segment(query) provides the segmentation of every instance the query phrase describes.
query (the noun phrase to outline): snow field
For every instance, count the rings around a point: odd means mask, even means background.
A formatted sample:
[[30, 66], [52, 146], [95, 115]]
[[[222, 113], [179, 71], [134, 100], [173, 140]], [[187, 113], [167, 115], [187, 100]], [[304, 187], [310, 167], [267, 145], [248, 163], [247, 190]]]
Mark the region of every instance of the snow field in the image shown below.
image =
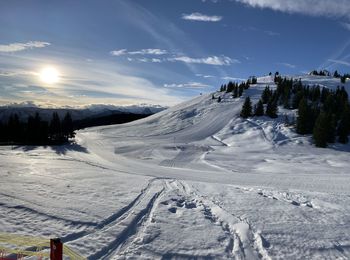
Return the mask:
[[[294, 115], [294, 111], [280, 110], [280, 117], [274, 120], [266, 117], [242, 119], [238, 116], [244, 99], [233, 99], [230, 94], [215, 93], [216, 98], [221, 95], [222, 103], [211, 99], [211, 95], [203, 95], [144, 119], [123, 125], [90, 128], [78, 132], [75, 144], [62, 147], [0, 147], [0, 231], [18, 234], [53, 237], [61, 237], [66, 244], [89, 259], [350, 259], [350, 218], [349, 145], [336, 144], [326, 149], [315, 148], [310, 137], [297, 135], [292, 129], [284, 124], [283, 114]], [[263, 77], [243, 95], [250, 95], [255, 104], [266, 85], [274, 86], [271, 77]], [[318, 83], [334, 89], [338, 81], [329, 77], [301, 76], [303, 82]]]

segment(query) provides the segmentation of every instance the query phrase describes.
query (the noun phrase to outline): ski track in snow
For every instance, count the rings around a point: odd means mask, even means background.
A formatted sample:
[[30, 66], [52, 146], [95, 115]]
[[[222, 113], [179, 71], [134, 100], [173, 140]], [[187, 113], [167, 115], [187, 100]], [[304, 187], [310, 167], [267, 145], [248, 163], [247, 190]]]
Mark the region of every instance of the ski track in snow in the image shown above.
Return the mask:
[[[0, 181], [2, 189], [0, 193], [0, 231], [42, 236], [60, 236], [65, 243], [89, 259], [311, 259], [350, 259], [350, 226], [349, 145], [335, 145], [328, 149], [313, 148], [309, 137], [299, 136], [283, 124], [281, 117], [273, 120], [265, 117], [245, 120], [238, 117], [244, 97], [235, 99], [228, 93], [215, 93], [215, 97], [222, 96], [222, 103], [211, 99], [211, 95], [204, 95], [144, 119], [123, 125], [96, 127], [79, 131], [76, 138], [77, 144], [61, 148], [30, 147], [23, 148], [0, 147]], [[245, 95], [250, 95], [253, 102], [257, 101], [266, 84], [274, 87], [271, 77], [258, 78], [258, 83], [246, 91]], [[337, 87], [334, 79], [305, 76], [302, 81], [309, 83], [321, 81], [332, 88]], [[292, 111], [282, 111], [294, 115]]]
[[[161, 182], [161, 180], [155, 179], [150, 181], [147, 187], [141, 191], [141, 193], [128, 205], [101, 222], [91, 231], [84, 232], [83, 234], [76, 234], [62, 239], [74, 248], [86, 247], [92, 241], [95, 243], [89, 248], [87, 247], [89, 254], [88, 259], [109, 259], [110, 255], [121, 248], [129, 239], [129, 238], [137, 233], [141, 224], [149, 218], [153, 207], [156, 205], [164, 190], [153, 184], [155, 182]], [[99, 244], [98, 250], [97, 251], [95, 242]]]
[[[125, 207], [100, 223], [91, 231], [72, 235], [62, 239], [74, 248], [80, 248], [89, 244], [89, 241], [97, 241], [102, 247], [101, 249], [88, 256], [88, 259], [111, 259], [123, 254], [134, 241], [142, 238], [144, 231], [152, 220], [153, 212], [157, 210], [157, 206], [165, 193], [175, 196], [171, 200], [177, 202], [176, 206], [191, 209], [199, 209], [206, 219], [221, 226], [224, 233], [227, 237], [228, 243], [225, 251], [228, 258], [243, 259], [271, 259], [264, 247], [264, 240], [259, 233], [252, 231], [248, 221], [239, 217], [232, 215], [211, 201], [199, 195], [198, 191], [182, 181], [167, 179], [156, 178], [151, 180], [146, 188], [142, 190], [135, 200]], [[176, 207], [170, 207], [169, 212], [176, 213]], [[177, 199], [178, 195], [186, 199]]]
[[[247, 220], [232, 215], [211, 201], [199, 195], [198, 191], [184, 182], [177, 180], [164, 180], [164, 188], [163, 192], [168, 194], [172, 197], [166, 201], [161, 202], [161, 204], [170, 206], [168, 211], [172, 213], [176, 213], [178, 208], [194, 209], [201, 212], [201, 214], [213, 224], [220, 225], [225, 236], [228, 242], [225, 250], [227, 258], [244, 259], [271, 259], [265, 249], [266, 243], [261, 235], [257, 232], [253, 232]], [[118, 252], [122, 255], [131, 245], [124, 244], [124, 249], [113, 251], [105, 255], [105, 257], [118, 256]], [[143, 230], [147, 228], [146, 222], [152, 222], [152, 214], [149, 214], [146, 220], [142, 220], [137, 226], [144, 225]], [[133, 232], [134, 240], [140, 239], [142, 237], [143, 233]], [[155, 211], [157, 206], [155, 202], [150, 211]], [[187, 258], [196, 258], [200, 256], [194, 255], [191, 256], [187, 254]], [[170, 202], [176, 203], [174, 205], [169, 205]], [[168, 257], [177, 255], [167, 254]], [[208, 255], [210, 258], [215, 256]], [[94, 255], [91, 259], [95, 259]], [[130, 240], [129, 238], [124, 240]]]

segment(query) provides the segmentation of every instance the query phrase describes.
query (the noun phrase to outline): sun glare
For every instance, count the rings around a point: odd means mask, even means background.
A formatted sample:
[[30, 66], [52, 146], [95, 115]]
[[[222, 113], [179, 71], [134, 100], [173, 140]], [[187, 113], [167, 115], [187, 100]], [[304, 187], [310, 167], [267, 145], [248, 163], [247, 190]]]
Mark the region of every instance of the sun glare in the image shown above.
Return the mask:
[[59, 71], [56, 69], [52, 67], [45, 67], [40, 71], [39, 76], [41, 81], [48, 84], [53, 84], [59, 82], [60, 78]]

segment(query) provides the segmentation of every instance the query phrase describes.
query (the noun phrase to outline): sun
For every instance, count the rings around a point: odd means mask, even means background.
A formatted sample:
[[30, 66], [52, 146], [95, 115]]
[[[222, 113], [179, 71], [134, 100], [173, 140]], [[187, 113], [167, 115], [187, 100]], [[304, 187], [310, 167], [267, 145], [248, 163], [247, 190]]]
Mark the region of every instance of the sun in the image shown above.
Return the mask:
[[56, 68], [52, 67], [44, 67], [39, 73], [39, 77], [41, 81], [48, 84], [52, 84], [56, 83], [60, 81], [60, 74], [58, 70]]

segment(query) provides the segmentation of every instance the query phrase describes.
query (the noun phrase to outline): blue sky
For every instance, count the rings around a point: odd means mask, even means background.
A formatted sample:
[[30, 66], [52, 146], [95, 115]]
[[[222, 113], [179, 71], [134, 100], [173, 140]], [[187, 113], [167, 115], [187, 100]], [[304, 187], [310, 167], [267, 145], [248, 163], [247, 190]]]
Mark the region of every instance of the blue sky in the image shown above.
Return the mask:
[[[223, 83], [246, 78], [252, 75], [263, 75], [277, 70], [284, 74], [300, 74], [315, 69], [327, 69], [350, 73], [350, 0], [159, 0], [104, 0], [58, 1], [30, 0], [22, 1], [12, 0], [0, 2], [0, 103], [31, 102], [43, 105], [74, 106], [89, 104], [137, 104], [142, 103], [172, 105], [202, 93], [215, 90]], [[54, 68], [59, 74], [59, 80], [54, 85], [40, 80], [40, 70], [49, 67]]]

